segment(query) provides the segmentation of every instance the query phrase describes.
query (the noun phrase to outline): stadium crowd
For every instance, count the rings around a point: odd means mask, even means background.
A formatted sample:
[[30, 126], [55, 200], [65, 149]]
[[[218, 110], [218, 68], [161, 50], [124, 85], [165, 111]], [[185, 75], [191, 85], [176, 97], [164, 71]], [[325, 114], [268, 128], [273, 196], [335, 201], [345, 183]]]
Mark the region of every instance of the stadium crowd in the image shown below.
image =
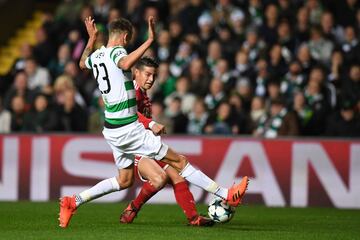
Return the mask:
[[128, 18], [135, 26], [135, 34], [128, 52], [137, 47], [146, 37], [147, 27], [146, 20], [150, 15], [155, 16], [157, 23], [157, 41], [146, 55], [156, 58], [159, 63], [158, 76], [155, 84], [148, 94], [153, 104], [152, 109], [153, 119], [165, 125], [168, 133], [181, 134], [212, 134], [235, 135], [244, 134], [270, 138], [281, 136], [323, 136], [360, 137], [360, 2], [356, 0], [216, 0], [164, 0], [152, 1], [130, 0], [125, 1], [95, 0], [91, 2], [79, 0], [64, 0], [59, 5], [55, 13], [44, 14], [43, 26], [36, 32], [37, 43], [33, 46], [26, 43], [22, 46], [21, 56], [14, 64], [12, 71], [0, 80], [0, 132], [84, 132], [99, 133], [102, 129], [104, 116], [103, 111], [104, 104], [91, 73], [80, 72], [78, 63], [88, 37], [84, 24], [85, 17], [94, 15], [99, 31], [97, 48], [104, 44], [109, 22], [120, 17]]

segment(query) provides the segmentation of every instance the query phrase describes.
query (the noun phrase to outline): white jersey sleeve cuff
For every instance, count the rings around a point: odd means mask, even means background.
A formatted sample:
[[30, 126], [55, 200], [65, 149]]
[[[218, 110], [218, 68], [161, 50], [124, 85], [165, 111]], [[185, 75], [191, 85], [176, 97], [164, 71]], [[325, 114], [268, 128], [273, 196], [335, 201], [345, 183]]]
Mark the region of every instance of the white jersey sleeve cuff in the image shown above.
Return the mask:
[[85, 61], [85, 65], [88, 69], [92, 69], [91, 55], [87, 57]]
[[149, 124], [149, 128], [152, 129], [152, 127], [157, 123], [155, 121], [151, 121]]

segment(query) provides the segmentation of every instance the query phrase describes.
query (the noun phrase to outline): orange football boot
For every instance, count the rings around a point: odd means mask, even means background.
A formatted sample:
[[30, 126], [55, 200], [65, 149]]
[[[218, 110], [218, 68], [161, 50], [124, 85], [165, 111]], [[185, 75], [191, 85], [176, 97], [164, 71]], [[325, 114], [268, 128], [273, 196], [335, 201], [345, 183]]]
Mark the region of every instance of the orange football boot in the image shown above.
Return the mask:
[[228, 195], [226, 200], [229, 205], [235, 207], [236, 207], [240, 204], [243, 197], [247, 189], [249, 182], [249, 180], [247, 176], [244, 176], [241, 181], [238, 185], [234, 185], [230, 188], [228, 190]]
[[72, 216], [76, 211], [76, 209], [75, 196], [69, 197], [71, 196], [67, 196], [60, 198], [60, 205], [59, 222], [60, 222], [59, 226], [63, 228], [66, 228], [69, 224], [70, 220]]

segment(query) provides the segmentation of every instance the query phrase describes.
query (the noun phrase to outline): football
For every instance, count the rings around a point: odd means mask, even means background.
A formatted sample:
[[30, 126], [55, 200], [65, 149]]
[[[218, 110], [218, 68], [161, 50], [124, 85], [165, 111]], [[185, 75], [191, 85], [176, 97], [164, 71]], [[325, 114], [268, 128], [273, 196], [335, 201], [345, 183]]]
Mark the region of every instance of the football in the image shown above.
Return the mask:
[[208, 214], [210, 218], [214, 221], [219, 223], [223, 223], [227, 222], [231, 220], [235, 213], [235, 208], [230, 206], [220, 198], [217, 197], [217, 198], [212, 199], [208, 207]]

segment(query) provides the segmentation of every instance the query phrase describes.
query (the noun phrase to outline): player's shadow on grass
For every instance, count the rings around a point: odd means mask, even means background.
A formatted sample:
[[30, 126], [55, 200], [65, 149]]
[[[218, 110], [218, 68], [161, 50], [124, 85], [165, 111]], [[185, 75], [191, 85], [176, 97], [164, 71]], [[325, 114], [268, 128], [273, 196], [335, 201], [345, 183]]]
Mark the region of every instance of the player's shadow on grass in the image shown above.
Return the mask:
[[253, 224], [249, 225], [239, 224], [228, 222], [230, 223], [219, 224], [215, 224], [214, 228], [220, 228], [232, 231], [238, 231], [255, 232], [264, 231], [262, 232], [275, 231], [279, 231], [279, 229], [275, 228], [273, 228], [270, 226], [267, 227], [263, 225], [258, 224], [260, 225]]

